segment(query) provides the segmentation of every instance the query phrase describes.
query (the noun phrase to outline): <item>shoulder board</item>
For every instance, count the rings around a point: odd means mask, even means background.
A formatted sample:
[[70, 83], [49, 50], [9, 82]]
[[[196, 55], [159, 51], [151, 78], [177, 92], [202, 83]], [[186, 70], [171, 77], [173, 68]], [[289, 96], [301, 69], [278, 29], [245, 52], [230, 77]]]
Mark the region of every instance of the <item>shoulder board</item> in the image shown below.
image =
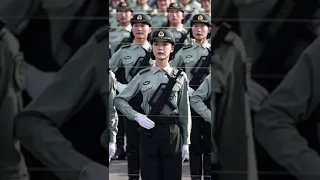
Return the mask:
[[187, 45], [183, 47], [183, 50], [188, 49], [192, 47], [191, 43], [190, 45]]
[[151, 70], [149, 69], [151, 68], [146, 68], [148, 69], [144, 69], [139, 72], [140, 76], [141, 75]]
[[108, 31], [111, 32], [112, 32], [116, 30], [116, 28], [112, 28]]
[[123, 49], [128, 48], [132, 45], [124, 45], [120, 47]]

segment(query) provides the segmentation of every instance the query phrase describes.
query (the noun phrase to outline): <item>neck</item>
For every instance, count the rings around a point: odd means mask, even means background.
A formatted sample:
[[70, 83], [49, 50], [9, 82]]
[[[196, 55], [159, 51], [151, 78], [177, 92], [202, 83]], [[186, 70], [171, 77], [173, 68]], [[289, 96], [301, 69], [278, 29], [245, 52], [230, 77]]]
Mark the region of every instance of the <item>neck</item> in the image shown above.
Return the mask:
[[202, 45], [207, 42], [207, 39], [203, 38], [205, 39], [196, 40], [196, 43], [200, 45]]
[[140, 4], [139, 6], [140, 8], [144, 8], [145, 4]]
[[171, 24], [170, 22], [170, 27], [173, 28], [182, 28], [183, 26], [184, 25], [180, 23], [178, 24]]
[[163, 69], [168, 65], [169, 57], [164, 60], [157, 60], [157, 58], [155, 63], [158, 68], [162, 70]]
[[125, 28], [130, 25], [130, 22], [125, 22], [127, 23], [121, 23], [120, 26], [124, 28]]
[[137, 45], [141, 46], [147, 43], [148, 42], [147, 39], [142, 39], [138, 38], [140, 39], [135, 38], [134, 40]]
[[207, 9], [206, 8], [205, 13], [210, 14], [211, 14], [211, 9]]
[[160, 15], [165, 15], [167, 10], [165, 9], [158, 9], [158, 12], [162, 14]]

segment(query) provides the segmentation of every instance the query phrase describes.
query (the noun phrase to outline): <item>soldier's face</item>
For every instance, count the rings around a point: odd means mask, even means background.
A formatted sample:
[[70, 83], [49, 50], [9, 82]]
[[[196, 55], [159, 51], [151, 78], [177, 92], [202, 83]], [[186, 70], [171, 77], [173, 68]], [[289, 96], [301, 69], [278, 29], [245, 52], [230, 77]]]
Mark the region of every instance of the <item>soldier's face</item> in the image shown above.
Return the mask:
[[118, 10], [117, 13], [117, 19], [120, 24], [127, 23], [131, 21], [129, 20], [133, 17], [133, 13], [131, 11], [127, 10]]
[[168, 13], [168, 19], [171, 24], [180, 24], [182, 21], [184, 17], [184, 15], [182, 11], [178, 10], [169, 10]]
[[142, 5], [147, 4], [148, 0], [137, 0], [138, 4]]
[[125, 1], [123, 0], [113, 0], [112, 3], [112, 5], [114, 9], [117, 8], [117, 7], [119, 3]]
[[153, 42], [152, 46], [152, 50], [154, 55], [156, 59], [157, 60], [163, 60], [167, 59], [174, 50], [174, 48], [170, 42], [162, 41], [156, 41], [154, 42]]
[[211, 0], [203, 0], [201, 1], [202, 7], [205, 11], [209, 11], [211, 8]]
[[191, 0], [180, 0], [181, 3], [185, 5], [190, 3]]
[[143, 39], [147, 38], [149, 33], [151, 33], [151, 27], [149, 25], [142, 23], [135, 23], [134, 25], [133, 23], [132, 30], [133, 34], [135, 38], [142, 39]]
[[209, 33], [210, 33], [211, 29], [212, 28], [209, 28], [206, 24], [200, 23], [194, 23], [192, 27], [192, 34], [195, 39], [198, 40], [206, 38]]
[[170, 5], [171, 1], [172, 0], [157, 0], [157, 4], [159, 9], [165, 9]]

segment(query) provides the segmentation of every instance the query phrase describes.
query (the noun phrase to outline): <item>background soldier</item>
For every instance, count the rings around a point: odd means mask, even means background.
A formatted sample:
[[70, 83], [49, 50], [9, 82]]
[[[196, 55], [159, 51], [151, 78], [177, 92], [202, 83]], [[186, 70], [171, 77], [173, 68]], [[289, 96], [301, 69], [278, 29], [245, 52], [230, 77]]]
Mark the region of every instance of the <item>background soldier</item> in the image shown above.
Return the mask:
[[122, 2], [118, 4], [117, 11], [117, 19], [119, 26], [115, 27], [109, 31], [109, 43], [111, 44], [112, 50], [112, 54], [113, 54], [122, 46], [132, 43], [133, 39], [131, 32], [132, 27], [130, 21], [132, 19], [133, 15], [133, 10], [131, 6], [125, 2]]
[[[117, 86], [120, 94], [126, 87], [128, 82], [142, 69], [149, 67], [154, 63], [153, 60], [150, 60], [151, 54], [151, 46], [148, 40], [151, 34], [151, 30], [150, 17], [145, 14], [137, 14], [131, 19], [131, 23], [133, 27], [132, 32], [134, 39], [132, 46], [124, 46], [112, 56], [109, 62], [109, 66], [112, 71], [115, 72], [118, 81]], [[139, 146], [140, 142], [137, 130], [139, 126], [137, 122], [133, 121], [125, 121], [127, 142], [127, 149], [128, 169], [129, 179], [139, 179]], [[137, 97], [130, 102], [130, 104], [141, 104], [139, 98]], [[138, 111], [140, 111], [139, 107], [135, 106]], [[122, 115], [119, 113], [120, 117]]]
[[145, 13], [149, 15], [150, 15], [153, 9], [148, 5], [148, 0], [137, 0], [136, 5], [134, 9], [134, 13], [137, 14], [141, 14]]
[[170, 0], [156, 0], [157, 4], [153, 11], [152, 10], [151, 17], [151, 22], [153, 29], [153, 31], [155, 31], [162, 28], [167, 27], [168, 27], [168, 21], [167, 14], [168, 16], [167, 9], [172, 1]]
[[182, 45], [187, 45], [191, 43], [191, 40], [188, 32], [183, 26], [184, 13], [183, 6], [181, 3], [173, 2], [175, 3], [171, 3], [167, 9], [168, 13], [168, 19], [169, 27], [166, 29], [173, 33], [175, 40], [175, 49], [173, 54], [175, 54], [184, 46]]
[[117, 129], [118, 123], [118, 116], [113, 102], [116, 95], [116, 79], [114, 73], [109, 69], [108, 73], [109, 77], [104, 78], [108, 79], [107, 78], [110, 80], [109, 81], [105, 81], [104, 85], [101, 91], [102, 98], [105, 100], [105, 104], [108, 111], [107, 127], [106, 129], [103, 133], [100, 140], [102, 145], [108, 150], [109, 150], [109, 162], [111, 159], [116, 151], [116, 144], [115, 146], [116, 141], [116, 137], [118, 132], [118, 127]]
[[[192, 30], [191, 33], [192, 33], [191, 37], [196, 39], [194, 45], [190, 45], [183, 48], [177, 53], [173, 61], [169, 62], [172, 67], [177, 67], [184, 68], [190, 82], [188, 89], [189, 96], [197, 89], [204, 79], [209, 73], [210, 64], [211, 60], [211, 45], [207, 42], [207, 38], [210, 37], [211, 27], [211, 21], [210, 17], [202, 14], [196, 14], [191, 21]], [[210, 123], [206, 122], [195, 112], [191, 109], [192, 115], [192, 129], [191, 134], [190, 157], [190, 168], [192, 179], [201, 179], [202, 174], [202, 170], [204, 170], [203, 173], [207, 175], [211, 173], [211, 132], [211, 128]], [[207, 66], [201, 67], [201, 62], [207, 62]], [[199, 71], [195, 73], [199, 68], [204, 69], [206, 72]], [[196, 77], [200, 77], [198, 81]]]
[[[140, 126], [141, 148], [141, 172], [143, 180], [181, 180], [182, 176], [182, 162], [186, 157], [188, 150], [190, 126], [190, 109], [188, 96], [187, 94], [188, 80], [185, 73], [180, 74], [182, 70], [178, 72], [177, 70], [172, 68], [168, 63], [170, 54], [173, 52], [174, 38], [172, 33], [166, 30], [154, 31], [151, 42], [153, 53], [156, 60], [156, 64], [148, 69], [143, 70], [129, 82], [128, 87], [121, 92], [115, 99], [115, 105], [129, 120], [138, 122]], [[128, 101], [134, 97], [137, 93], [142, 93], [143, 97], [142, 107], [144, 112], [143, 114], [136, 111], [129, 105]], [[162, 91], [157, 90], [158, 86], [162, 88], [162, 83], [167, 83], [166, 88]], [[158, 95], [163, 98], [152, 99], [158, 97]], [[153, 102], [148, 104], [149, 100]]]
[[0, 148], [1, 153], [0, 158], [0, 178], [8, 180], [29, 180], [27, 169], [22, 155], [20, 151], [20, 143], [14, 135], [14, 117], [22, 108], [21, 90], [24, 88], [24, 84], [23, 55], [20, 50], [19, 43], [14, 36], [5, 26], [4, 22], [0, 20], [0, 124]]

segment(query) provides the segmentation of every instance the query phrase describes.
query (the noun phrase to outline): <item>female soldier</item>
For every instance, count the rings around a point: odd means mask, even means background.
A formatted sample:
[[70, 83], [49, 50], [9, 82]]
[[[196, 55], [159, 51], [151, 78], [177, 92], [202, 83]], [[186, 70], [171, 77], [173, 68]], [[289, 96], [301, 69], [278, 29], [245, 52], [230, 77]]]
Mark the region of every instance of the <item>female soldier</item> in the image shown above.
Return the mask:
[[[174, 51], [174, 38], [172, 33], [166, 30], [154, 31], [151, 41], [153, 53], [156, 61], [152, 67], [141, 71], [130, 81], [128, 85], [114, 100], [115, 106], [130, 120], [137, 121], [141, 127], [140, 128], [141, 152], [140, 150], [141, 162], [141, 175], [143, 180], [181, 180], [182, 172], [182, 161], [186, 158], [188, 151], [189, 137], [191, 121], [190, 116], [190, 110], [189, 101], [187, 93], [188, 84], [188, 80], [185, 73], [180, 71], [177, 74], [177, 70], [172, 68], [168, 63], [170, 54]], [[154, 94], [161, 96], [163, 92], [168, 92], [161, 86], [162, 91], [157, 90], [159, 85], [170, 85], [168, 79], [177, 78], [176, 81], [172, 84], [173, 88], [168, 90], [170, 97], [165, 100], [166, 104], [161, 104], [153, 100]], [[127, 102], [139, 93], [143, 94], [143, 101], [141, 107], [146, 115], [136, 112]], [[152, 113], [158, 105], [160, 113]], [[154, 102], [156, 106], [152, 106]]]
[[184, 14], [183, 6], [181, 3], [173, 2], [175, 3], [171, 3], [167, 9], [168, 15], [168, 19], [169, 25], [168, 30], [172, 32], [174, 36], [175, 40], [175, 49], [174, 54], [179, 51], [182, 47], [184, 45], [190, 44], [190, 35], [188, 34], [188, 30], [185, 29], [183, 24]]
[[[195, 43], [192, 45], [183, 47], [175, 56], [174, 60], [169, 63], [173, 67], [179, 67], [184, 68], [190, 82], [190, 87], [188, 87], [188, 92], [190, 96], [199, 86], [203, 81], [203, 80], [208, 74], [210, 67], [209, 63], [206, 72], [201, 72], [200, 68], [200, 64], [206, 61], [211, 61], [211, 46], [207, 40], [211, 31], [211, 19], [209, 16], [202, 14], [197, 14], [192, 18], [191, 23], [192, 28], [191, 31], [191, 37], [195, 39]], [[203, 169], [203, 174], [210, 174], [211, 160], [211, 128], [210, 123], [207, 122], [195, 112], [192, 109], [192, 130], [191, 134], [190, 157], [190, 172], [193, 180], [201, 178]]]

